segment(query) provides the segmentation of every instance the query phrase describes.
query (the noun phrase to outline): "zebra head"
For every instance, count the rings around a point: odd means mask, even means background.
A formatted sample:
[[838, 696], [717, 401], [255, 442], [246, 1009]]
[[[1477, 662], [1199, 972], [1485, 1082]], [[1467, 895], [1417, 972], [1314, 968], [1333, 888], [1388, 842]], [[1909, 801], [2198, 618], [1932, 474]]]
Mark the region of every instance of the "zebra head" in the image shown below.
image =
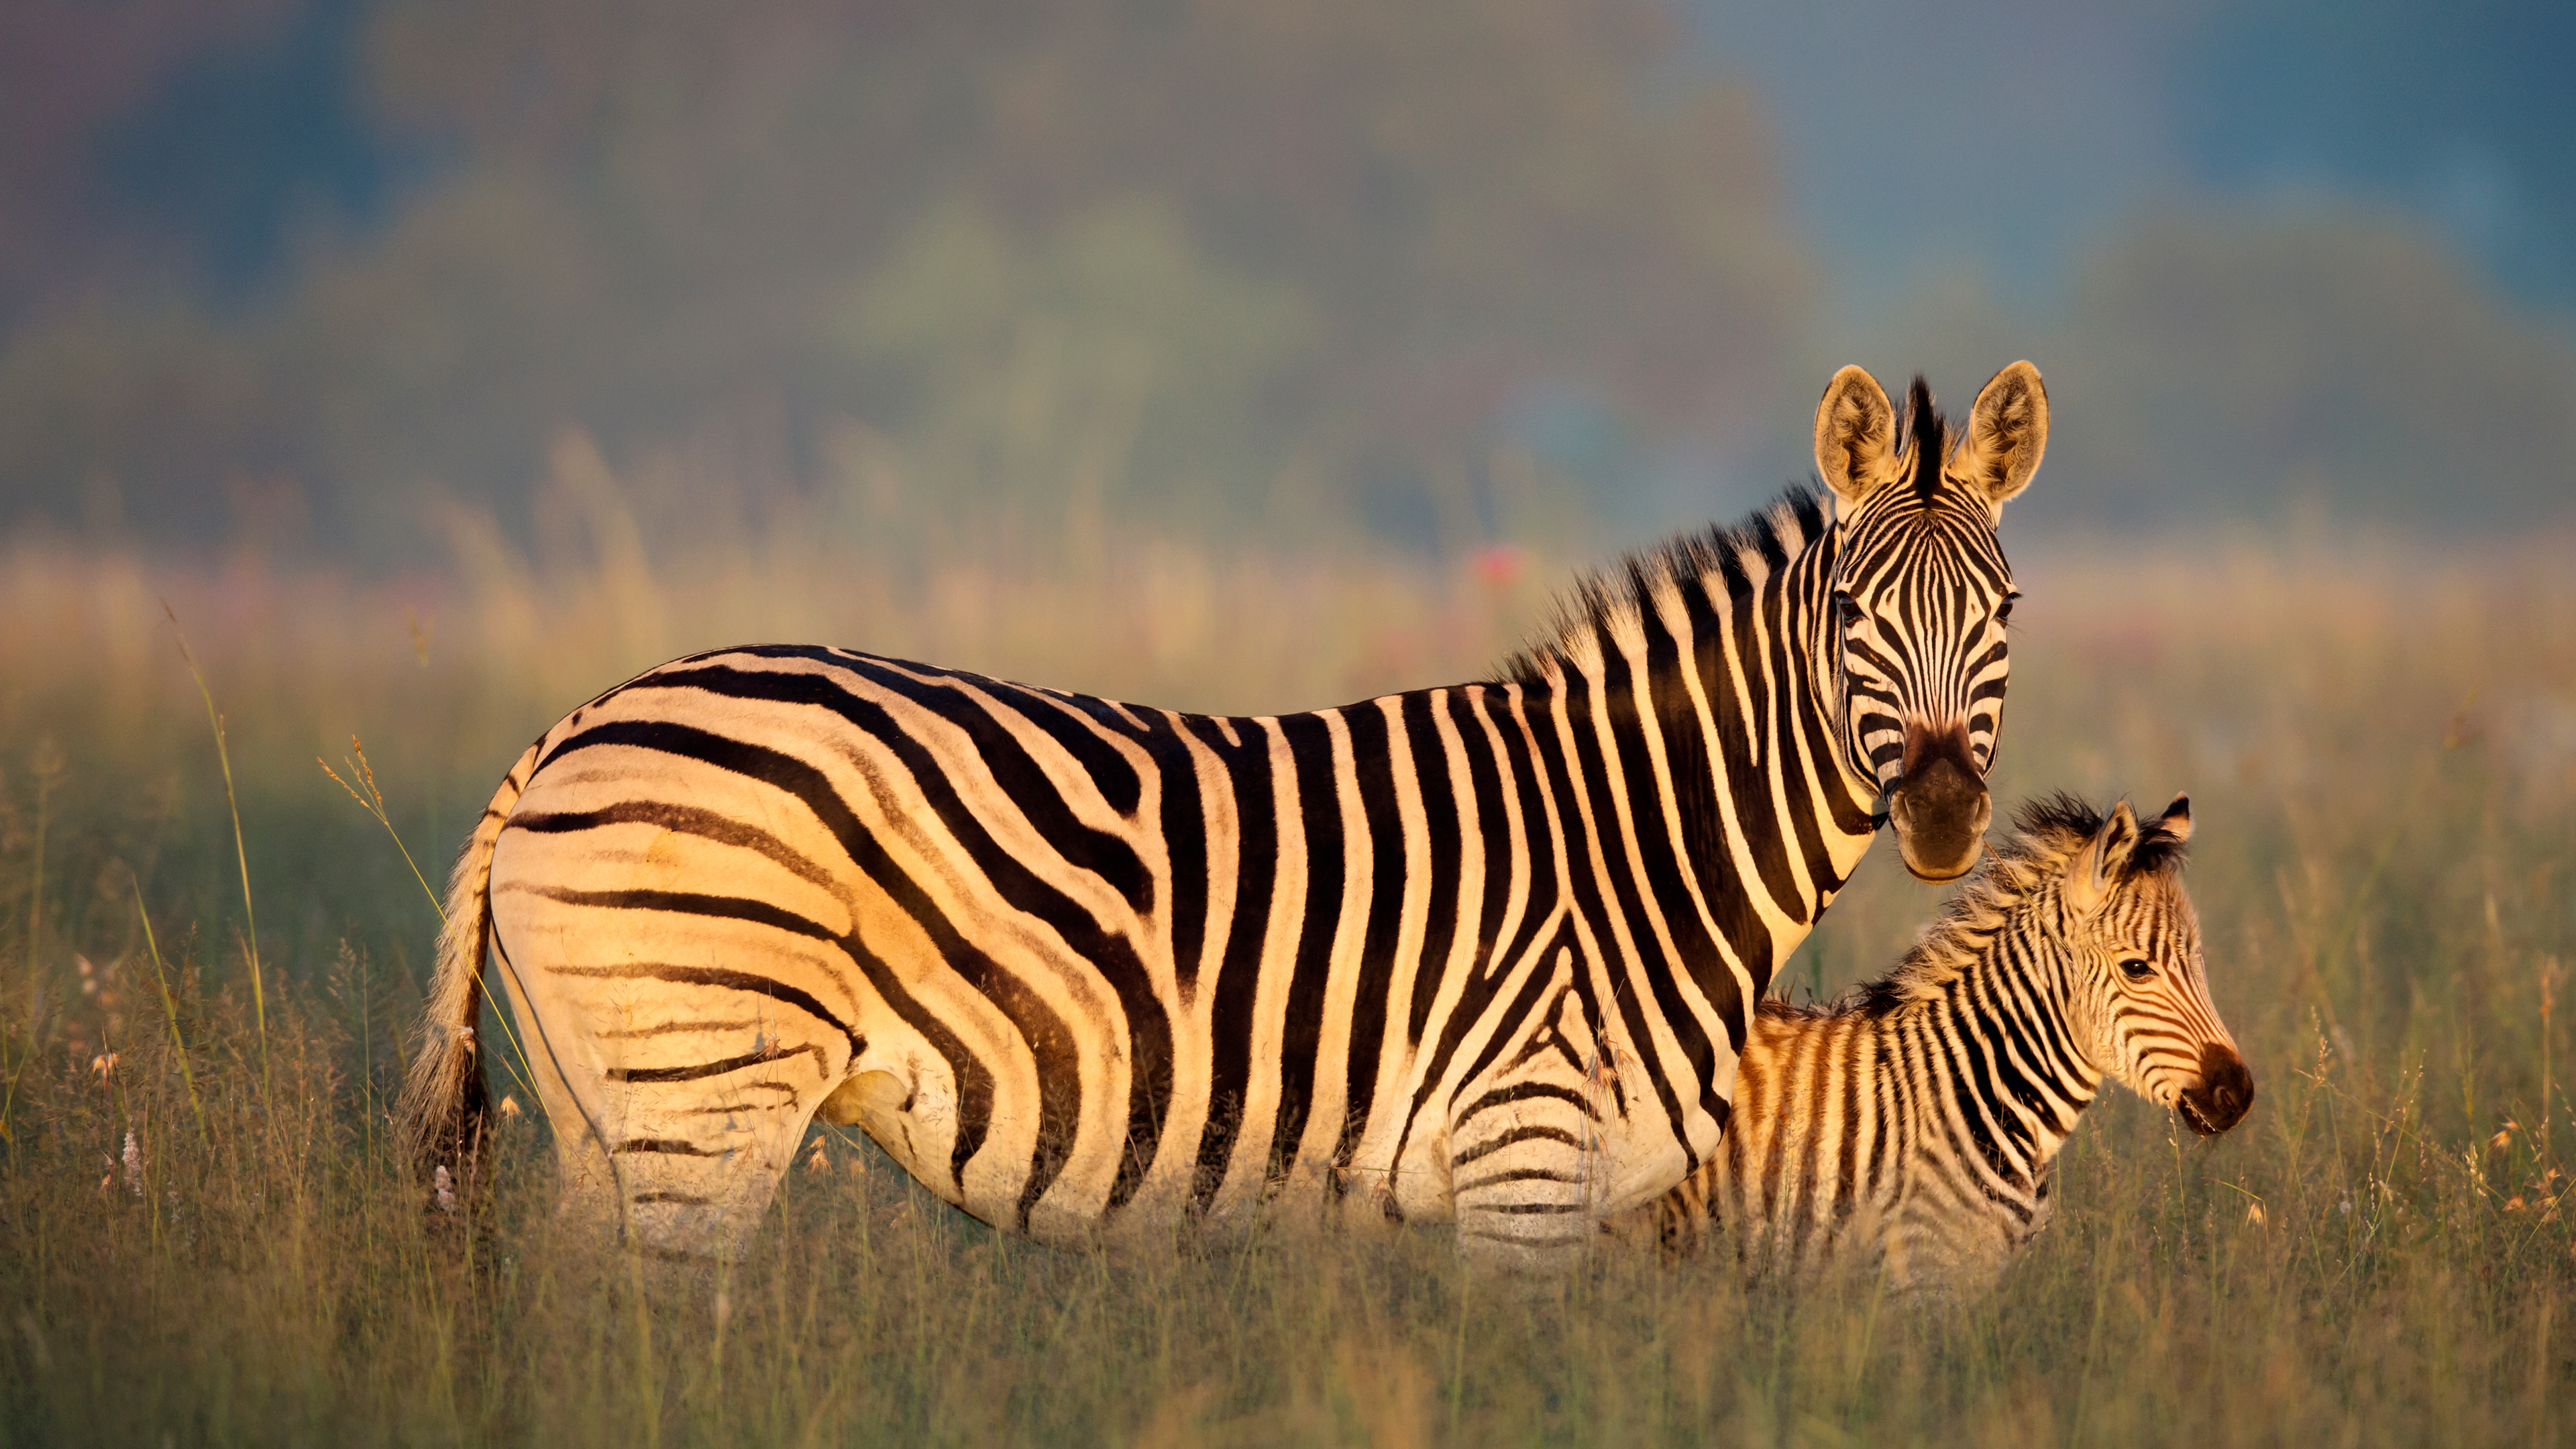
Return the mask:
[[2178, 874], [2192, 826], [2188, 797], [2178, 795], [2162, 816], [2141, 825], [2124, 800], [2068, 860], [2062, 880], [2066, 942], [2078, 1034], [2090, 1039], [2096, 1064], [2146, 1099], [2175, 1110], [2202, 1136], [2224, 1132], [2241, 1120], [2254, 1099], [2254, 1079], [2209, 997], [2195, 912]]
[[2037, 370], [2025, 361], [2006, 367], [1981, 390], [1962, 433], [1955, 439], [1918, 376], [1901, 421], [1877, 381], [1856, 365], [1838, 372], [1821, 401], [1815, 426], [1815, 454], [1820, 475], [1836, 494], [1839, 545], [1822, 608], [1834, 641], [1847, 763], [1881, 795], [1908, 870], [1924, 881], [1956, 879], [1977, 863], [1992, 809], [1983, 779], [1993, 760], [2007, 678], [2006, 623], [2016, 591], [1995, 533], [2002, 505], [2026, 487], [2044, 453], [2049, 417], [2046, 393]]

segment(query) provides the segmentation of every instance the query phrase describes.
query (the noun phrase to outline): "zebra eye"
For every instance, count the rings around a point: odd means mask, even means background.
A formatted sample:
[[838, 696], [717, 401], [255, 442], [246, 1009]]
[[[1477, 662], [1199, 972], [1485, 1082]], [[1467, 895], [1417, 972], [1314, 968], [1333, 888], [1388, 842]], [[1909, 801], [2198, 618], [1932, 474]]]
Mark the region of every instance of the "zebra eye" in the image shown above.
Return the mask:
[[1995, 612], [1995, 623], [2002, 624], [2010, 619], [2015, 602], [2019, 596], [2018, 591], [2006, 594]]
[[2120, 962], [2120, 969], [2131, 982], [2141, 982], [2151, 978], [2155, 973], [2153, 968], [2146, 960], [2133, 958]]
[[1846, 626], [1859, 622], [1863, 611], [1857, 600], [1847, 591], [1837, 591], [1834, 596], [1833, 606], [1836, 622]]

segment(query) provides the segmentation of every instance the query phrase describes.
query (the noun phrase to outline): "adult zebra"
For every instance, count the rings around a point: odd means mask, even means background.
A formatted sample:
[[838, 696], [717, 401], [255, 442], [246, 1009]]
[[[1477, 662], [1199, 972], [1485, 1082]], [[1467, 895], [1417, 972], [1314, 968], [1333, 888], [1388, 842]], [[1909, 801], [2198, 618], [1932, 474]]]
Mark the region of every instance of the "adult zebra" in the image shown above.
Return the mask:
[[2193, 826], [2186, 797], [2144, 822], [2123, 801], [2107, 814], [2063, 794], [2025, 807], [2013, 833], [1892, 973], [1824, 1009], [1761, 1001], [1735, 1077], [1735, 1118], [1716, 1155], [1666, 1196], [1614, 1224], [1626, 1236], [1652, 1232], [1674, 1256], [1694, 1255], [1722, 1225], [1744, 1266], [1758, 1273], [1817, 1269], [1833, 1261], [1876, 1263], [1895, 1289], [1972, 1288], [1991, 1282], [2050, 1220], [2054, 1160], [2107, 1077], [2174, 1111], [2204, 1137], [2229, 1131], [2252, 1107], [2255, 1081], [2210, 999], [2196, 916], [2178, 873]]
[[660, 1256], [732, 1256], [746, 1245], [811, 1116], [858, 1124], [931, 1190], [984, 1220], [1060, 1244], [1242, 1217], [1268, 1200], [1409, 1220], [1450, 1219], [1487, 1256], [1550, 1258], [1587, 1241], [1599, 1216], [1670, 1189], [1717, 1145], [1748, 1008], [1892, 815], [1910, 869], [1951, 879], [1977, 860], [2007, 665], [2003, 625], [2014, 592], [1994, 526], [2042, 460], [2048, 411], [2038, 372], [2019, 362], [1989, 381], [1956, 443], [1918, 379], [1903, 423], [1868, 373], [1844, 368], [1819, 405], [1814, 448], [1827, 493], [1796, 491], [1756, 520], [1642, 555], [1582, 591], [1554, 634], [1498, 681], [1414, 692], [1299, 716], [1223, 719], [1149, 710], [841, 650], [758, 646], [687, 657], [619, 685], [546, 731], [510, 771], [457, 863], [426, 1042], [401, 1106], [402, 1136], [419, 1171], [471, 1157], [483, 1108], [471, 1033], [488, 937], [556, 1131], [566, 1208]]

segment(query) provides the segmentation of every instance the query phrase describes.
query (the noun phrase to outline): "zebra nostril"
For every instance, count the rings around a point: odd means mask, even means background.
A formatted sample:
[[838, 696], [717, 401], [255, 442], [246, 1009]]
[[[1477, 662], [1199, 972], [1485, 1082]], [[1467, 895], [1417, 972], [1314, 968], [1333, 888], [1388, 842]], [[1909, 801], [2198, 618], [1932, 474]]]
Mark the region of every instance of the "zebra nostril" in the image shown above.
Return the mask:
[[2254, 1078], [2241, 1057], [2231, 1048], [2214, 1042], [2203, 1049], [2200, 1084], [2183, 1095], [2193, 1108], [2205, 1116], [2204, 1131], [2223, 1133], [2248, 1114], [2256, 1094]]

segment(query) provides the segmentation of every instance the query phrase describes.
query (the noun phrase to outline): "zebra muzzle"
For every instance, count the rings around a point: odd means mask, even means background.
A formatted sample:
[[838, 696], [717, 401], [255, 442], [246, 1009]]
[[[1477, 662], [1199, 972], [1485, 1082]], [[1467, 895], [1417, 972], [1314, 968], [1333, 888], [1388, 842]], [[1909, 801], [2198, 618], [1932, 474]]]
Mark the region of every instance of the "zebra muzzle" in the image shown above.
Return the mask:
[[1964, 739], [1957, 749], [1924, 750], [1918, 760], [1917, 741], [1909, 737], [1908, 769], [1889, 793], [1889, 814], [1905, 865], [1918, 879], [1935, 883], [1955, 879], [1973, 868], [1982, 854], [1983, 835], [1991, 819], [1991, 799], [1982, 781], [1964, 764]]
[[2182, 1117], [2199, 1135], [2212, 1136], [2226, 1132], [2244, 1117], [2254, 1101], [2255, 1086], [2252, 1074], [2237, 1051], [2224, 1044], [2210, 1043], [2202, 1049], [2199, 1084], [2181, 1093], [2178, 1102]]

